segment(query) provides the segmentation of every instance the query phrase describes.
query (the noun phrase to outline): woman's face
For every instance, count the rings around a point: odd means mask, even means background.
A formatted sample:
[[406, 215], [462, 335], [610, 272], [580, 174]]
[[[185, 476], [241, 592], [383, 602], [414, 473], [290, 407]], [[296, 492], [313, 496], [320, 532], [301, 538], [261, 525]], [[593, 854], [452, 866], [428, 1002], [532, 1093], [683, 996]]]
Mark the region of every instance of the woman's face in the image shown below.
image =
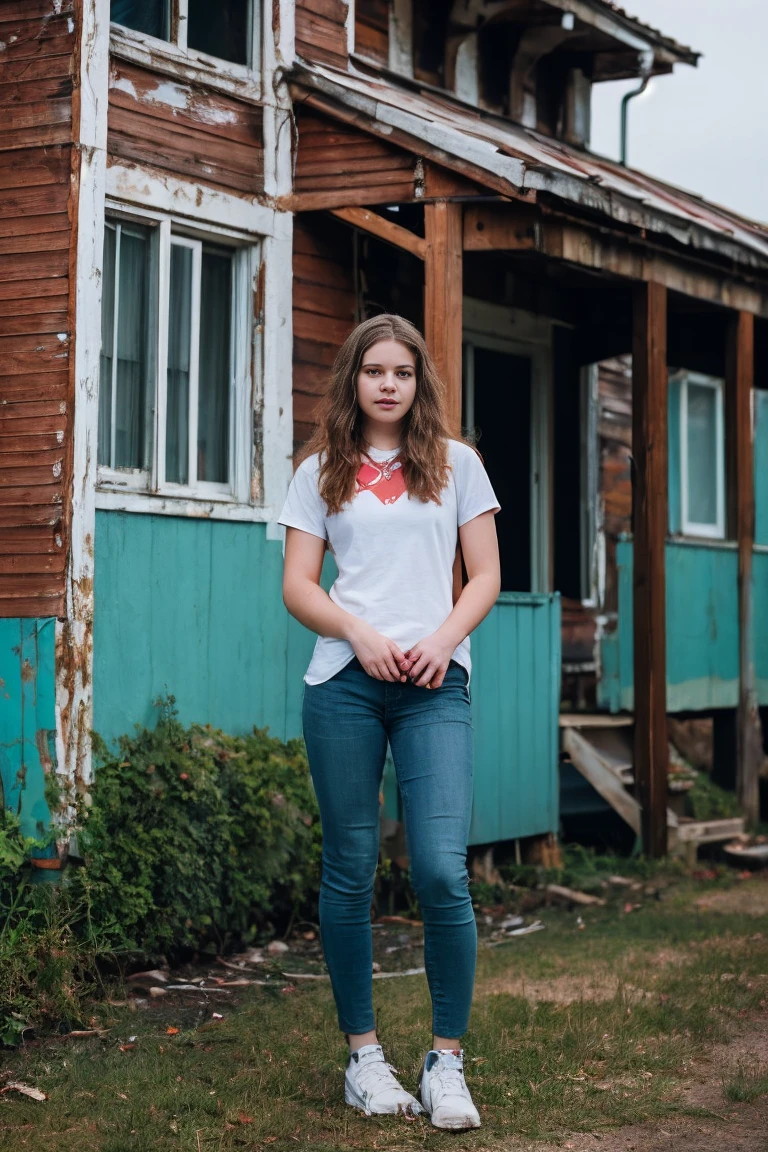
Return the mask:
[[414, 402], [416, 387], [416, 362], [414, 353], [403, 344], [395, 340], [381, 340], [373, 345], [364, 353], [357, 379], [357, 393], [358, 403], [363, 415], [366, 435], [375, 430], [399, 430], [404, 419]]

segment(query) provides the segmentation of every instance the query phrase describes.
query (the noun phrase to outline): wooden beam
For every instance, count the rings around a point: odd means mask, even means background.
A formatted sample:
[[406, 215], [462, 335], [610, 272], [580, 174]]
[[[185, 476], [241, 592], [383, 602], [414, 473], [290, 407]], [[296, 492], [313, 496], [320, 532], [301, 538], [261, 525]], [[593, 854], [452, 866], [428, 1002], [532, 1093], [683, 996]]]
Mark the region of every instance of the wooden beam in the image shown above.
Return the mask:
[[762, 760], [762, 735], [755, 684], [752, 588], [752, 562], [755, 526], [753, 444], [751, 409], [754, 378], [754, 317], [746, 312], [740, 312], [733, 316], [729, 329], [726, 366], [726, 416], [730, 530], [736, 536], [738, 548], [739, 672], [740, 685], [737, 715], [736, 751], [736, 792], [746, 820], [752, 826], [759, 820], [759, 771]]
[[768, 292], [743, 281], [719, 273], [686, 255], [671, 255], [650, 243], [648, 238], [635, 240], [542, 212], [538, 209], [516, 201], [505, 204], [466, 205], [465, 209], [464, 248], [469, 251], [532, 251], [588, 269], [636, 281], [655, 282], [684, 295], [768, 318]]
[[409, 252], [421, 260], [425, 259], [427, 245], [425, 240], [399, 225], [365, 208], [346, 207], [331, 210], [330, 214], [350, 225], [376, 236], [384, 241]]
[[633, 504], [634, 536], [633, 592], [634, 606], [635, 773], [642, 812], [643, 851], [651, 858], [663, 857], [667, 849], [667, 805], [668, 741], [666, 723], [666, 655], [665, 548], [668, 520], [667, 492], [668, 476], [667, 417], [667, 289], [653, 282], [636, 284], [633, 309], [633, 413], [632, 448], [634, 467]]
[[424, 324], [426, 341], [446, 389], [446, 413], [449, 427], [453, 435], [460, 435], [462, 404], [462, 308], [463, 288], [462, 225], [463, 205], [448, 201], [437, 201], [424, 206], [426, 244], [425, 269]]

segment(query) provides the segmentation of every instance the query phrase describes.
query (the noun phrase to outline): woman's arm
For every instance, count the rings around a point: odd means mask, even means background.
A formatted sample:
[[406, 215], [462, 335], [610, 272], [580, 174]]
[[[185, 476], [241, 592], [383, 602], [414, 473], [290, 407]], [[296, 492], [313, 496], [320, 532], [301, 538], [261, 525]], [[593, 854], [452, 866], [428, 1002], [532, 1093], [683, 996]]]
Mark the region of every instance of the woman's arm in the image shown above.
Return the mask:
[[289, 527], [286, 531], [286, 543], [283, 582], [283, 601], [290, 614], [311, 630], [322, 636], [348, 640], [366, 673], [376, 678], [391, 681], [403, 681], [407, 678], [397, 665], [406, 658], [395, 642], [382, 636], [368, 624], [335, 604], [320, 585], [320, 580], [326, 544], [324, 540], [307, 532]]
[[438, 630], [412, 647], [406, 655], [405, 663], [400, 665], [418, 686], [441, 687], [449, 663], [455, 649], [477, 626], [486, 616], [498, 597], [500, 589], [500, 564], [494, 513], [489, 511], [474, 518], [459, 528], [459, 535], [468, 581], [449, 616]]

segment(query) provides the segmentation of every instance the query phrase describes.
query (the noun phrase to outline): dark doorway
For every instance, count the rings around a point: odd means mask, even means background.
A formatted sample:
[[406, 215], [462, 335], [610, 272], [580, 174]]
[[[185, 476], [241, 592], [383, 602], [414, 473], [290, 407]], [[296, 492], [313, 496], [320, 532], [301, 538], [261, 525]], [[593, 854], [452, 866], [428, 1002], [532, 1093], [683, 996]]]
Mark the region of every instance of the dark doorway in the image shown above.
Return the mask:
[[526, 357], [474, 346], [474, 414], [470, 416], [476, 435], [476, 445], [481, 454], [501, 507], [497, 520], [501, 565], [501, 590], [526, 592], [532, 589], [531, 560], [531, 360]]

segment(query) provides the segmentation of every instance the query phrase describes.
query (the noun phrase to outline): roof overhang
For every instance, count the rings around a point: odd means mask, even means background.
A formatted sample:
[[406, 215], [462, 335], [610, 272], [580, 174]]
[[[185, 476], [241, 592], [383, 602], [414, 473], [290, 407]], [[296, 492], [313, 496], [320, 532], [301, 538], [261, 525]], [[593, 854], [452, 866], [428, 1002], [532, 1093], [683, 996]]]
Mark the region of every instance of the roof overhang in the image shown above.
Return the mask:
[[561, 204], [565, 211], [636, 236], [654, 238], [722, 268], [726, 264], [735, 274], [768, 277], [768, 229], [692, 194], [609, 160], [575, 148], [446, 96], [427, 93], [355, 70], [344, 72], [325, 66], [298, 61], [291, 74], [293, 99], [347, 122], [470, 179], [502, 196], [531, 201], [539, 199]]

